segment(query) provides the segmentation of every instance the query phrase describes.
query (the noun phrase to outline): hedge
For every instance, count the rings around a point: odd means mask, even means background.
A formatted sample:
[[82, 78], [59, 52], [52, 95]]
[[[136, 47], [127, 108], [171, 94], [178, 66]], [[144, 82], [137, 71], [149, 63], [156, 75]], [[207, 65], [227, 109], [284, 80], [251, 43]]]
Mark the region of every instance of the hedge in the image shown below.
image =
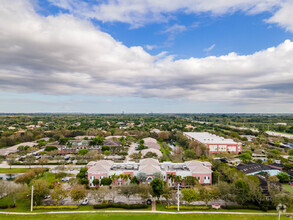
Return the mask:
[[227, 209], [247, 209], [258, 210], [262, 209], [258, 206], [254, 205], [241, 205], [243, 206], [239, 205], [226, 205], [228, 206], [223, 206], [220, 208]]
[[63, 205], [59, 206], [34, 206], [34, 210], [47, 209], [53, 209], [57, 210], [62, 209], [78, 209], [78, 206], [72, 205]]
[[148, 208], [148, 205], [144, 204], [96, 204], [98, 205], [93, 205], [94, 210], [95, 209], [99, 209], [114, 208], [132, 209], [143, 209]]
[[0, 205], [0, 209], [6, 209], [11, 208], [15, 208], [15, 205]]
[[[181, 210], [208, 210], [211, 209], [207, 206], [179, 206], [180, 211]], [[178, 207], [176, 206], [167, 206], [164, 208], [169, 209], [177, 209]]]

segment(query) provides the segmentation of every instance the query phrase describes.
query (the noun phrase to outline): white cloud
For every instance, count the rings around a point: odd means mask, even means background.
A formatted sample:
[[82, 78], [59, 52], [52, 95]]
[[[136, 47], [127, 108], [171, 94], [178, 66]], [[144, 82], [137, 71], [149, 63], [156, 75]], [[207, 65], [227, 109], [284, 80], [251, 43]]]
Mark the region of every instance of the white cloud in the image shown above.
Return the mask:
[[28, 1], [16, 0], [12, 2], [8, 0], [2, 0], [0, 10], [0, 90], [27, 93], [36, 93], [56, 95], [71, 95], [76, 94], [98, 96], [144, 97], [175, 98], [184, 98], [206, 102], [218, 101], [240, 103], [290, 103], [293, 98], [293, 42], [288, 40], [277, 46], [250, 55], [242, 56], [232, 53], [218, 57], [212, 56], [198, 59], [194, 58], [176, 60], [171, 56], [164, 54], [153, 56], [148, 53], [141, 47], [127, 47], [115, 40], [109, 35], [100, 31], [89, 22], [77, 18], [71, 15], [63, 15], [43, 17], [34, 12], [32, 6]]
[[275, 23], [284, 28], [288, 31], [293, 32], [293, 20], [291, 16], [292, 16], [291, 14], [293, 10], [293, 2], [291, 1], [286, 1], [282, 3], [281, 6], [273, 16], [266, 21], [269, 23]]
[[174, 17], [171, 14], [178, 12], [189, 14], [209, 13], [214, 16], [233, 13], [237, 11], [241, 11], [250, 14], [255, 14], [265, 12], [269, 12], [273, 14], [272, 18], [268, 19], [271, 23], [277, 23], [281, 26], [287, 28], [291, 31], [293, 25], [290, 13], [292, 10], [292, 0], [183, 0], [159, 0], [109, 0], [87, 3], [77, 0], [50, 0], [51, 2], [59, 7], [64, 8], [79, 16], [98, 19], [104, 22], [113, 22], [117, 21], [131, 24], [134, 27], [138, 27], [147, 23], [158, 22], [165, 22]]
[[216, 45], [217, 44], [213, 44], [209, 47], [204, 49], [205, 52], [209, 52], [213, 50]]

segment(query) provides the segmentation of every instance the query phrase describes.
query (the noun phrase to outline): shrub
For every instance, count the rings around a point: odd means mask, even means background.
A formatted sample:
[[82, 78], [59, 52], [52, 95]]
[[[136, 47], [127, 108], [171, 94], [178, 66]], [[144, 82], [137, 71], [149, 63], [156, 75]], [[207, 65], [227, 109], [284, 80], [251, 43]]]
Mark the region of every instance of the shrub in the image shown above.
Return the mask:
[[[211, 208], [208, 206], [179, 206], [179, 209], [182, 210], [208, 210]], [[164, 207], [167, 209], [177, 209], [177, 206], [169, 206]]]
[[0, 205], [0, 209], [6, 209], [11, 208], [15, 208], [15, 205], [11, 204], [13, 205]]
[[45, 151], [50, 151], [57, 150], [59, 149], [55, 146], [46, 146]]
[[110, 178], [104, 177], [106, 178], [102, 178], [100, 182], [102, 186], [103, 185], [111, 185], [112, 181]]
[[60, 206], [34, 206], [34, 210], [45, 209], [53, 209], [57, 210], [64, 209], [78, 209], [78, 206], [72, 205], [64, 205]]
[[258, 206], [254, 205], [241, 205], [243, 206], [239, 205], [229, 205], [221, 207], [224, 209], [247, 209], [258, 210], [262, 209]]
[[97, 205], [93, 205], [94, 210], [95, 209], [99, 209], [114, 208], [132, 209], [143, 209], [148, 208], [148, 205], [144, 204], [99, 204]]

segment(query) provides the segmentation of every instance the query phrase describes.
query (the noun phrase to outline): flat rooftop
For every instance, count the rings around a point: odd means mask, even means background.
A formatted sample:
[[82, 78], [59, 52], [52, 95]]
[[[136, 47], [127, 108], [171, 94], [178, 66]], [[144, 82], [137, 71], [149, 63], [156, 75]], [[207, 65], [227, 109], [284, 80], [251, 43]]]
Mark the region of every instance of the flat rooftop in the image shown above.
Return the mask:
[[202, 143], [211, 144], [211, 143], [220, 144], [239, 144], [231, 139], [226, 139], [222, 137], [206, 132], [184, 132], [184, 135], [188, 136]]

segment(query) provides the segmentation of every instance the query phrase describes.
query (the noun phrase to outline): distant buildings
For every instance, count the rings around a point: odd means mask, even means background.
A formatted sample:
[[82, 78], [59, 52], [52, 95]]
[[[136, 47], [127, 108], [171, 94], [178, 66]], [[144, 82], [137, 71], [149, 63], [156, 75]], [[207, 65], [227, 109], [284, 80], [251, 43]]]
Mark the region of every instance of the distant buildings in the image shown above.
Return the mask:
[[71, 140], [70, 139], [69, 144], [63, 145], [58, 144], [57, 142], [52, 144], [47, 144], [51, 146], [56, 146], [60, 152], [60, 154], [67, 154], [74, 153], [72, 154], [79, 153], [77, 152], [81, 149], [96, 150], [99, 152], [101, 152], [101, 147], [103, 146], [107, 146], [110, 147], [110, 151], [112, 147], [117, 147], [121, 146], [120, 142], [119, 142], [112, 140], [104, 140], [104, 144], [101, 146], [95, 145], [96, 146], [91, 146], [90, 144], [90, 140]]
[[183, 134], [189, 139], [200, 143], [204, 145], [209, 149], [209, 153], [213, 154], [214, 153], [233, 153], [237, 154], [242, 152], [242, 144], [234, 141], [231, 139], [226, 139], [222, 137], [206, 132], [184, 132]]
[[[212, 184], [212, 176], [211, 163], [207, 162], [202, 162], [194, 160], [181, 163], [177, 163], [167, 162], [159, 163], [157, 159], [147, 158], [142, 160], [138, 163], [133, 162], [119, 163], [115, 163], [112, 161], [105, 160], [101, 160], [96, 162], [92, 161], [88, 163], [88, 178], [90, 187], [94, 187], [93, 182], [94, 179], [98, 179], [100, 180], [105, 177], [110, 178], [114, 176], [112, 175], [118, 176], [121, 174], [128, 174], [132, 177], [136, 176], [140, 173], [144, 173], [145, 177], [145, 182], [142, 184], [149, 184], [154, 178], [154, 173], [159, 173], [163, 176], [163, 180], [167, 182], [170, 187], [178, 185], [175, 181], [170, 178], [169, 173], [183, 178], [189, 176], [196, 177], [201, 184]], [[118, 185], [129, 184], [129, 180], [122, 179], [114, 180], [114, 185]], [[184, 180], [181, 186], [185, 186]]]

